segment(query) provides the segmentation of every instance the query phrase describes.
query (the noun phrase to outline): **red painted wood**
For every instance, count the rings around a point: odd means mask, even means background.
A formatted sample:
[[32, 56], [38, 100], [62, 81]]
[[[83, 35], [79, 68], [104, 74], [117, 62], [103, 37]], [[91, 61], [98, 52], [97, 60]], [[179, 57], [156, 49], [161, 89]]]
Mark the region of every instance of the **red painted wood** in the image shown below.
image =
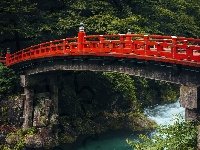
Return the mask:
[[29, 47], [13, 54], [6, 54], [6, 60], [4, 57], [0, 57], [0, 62], [5, 63], [6, 61], [6, 65], [9, 66], [19, 63], [23, 61], [32, 60], [40, 58], [59, 56], [105, 56], [121, 58], [133, 58], [145, 60], [152, 60], [162, 62], [167, 62], [177, 64], [200, 67], [200, 47], [198, 44], [200, 43], [200, 39], [170, 36], [154, 35], [130, 34], [101, 35], [94, 35], [86, 36], [84, 31], [78, 32], [78, 37], [72, 38], [61, 39], [43, 43]]

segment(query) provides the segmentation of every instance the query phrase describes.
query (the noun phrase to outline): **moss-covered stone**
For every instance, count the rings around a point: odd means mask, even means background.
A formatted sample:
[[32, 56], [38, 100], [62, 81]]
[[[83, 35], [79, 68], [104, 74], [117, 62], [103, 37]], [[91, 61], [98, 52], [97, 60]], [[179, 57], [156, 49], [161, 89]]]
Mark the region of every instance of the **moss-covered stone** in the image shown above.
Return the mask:
[[74, 143], [72, 142], [76, 141], [77, 136], [73, 137], [67, 133], [64, 133], [60, 135], [59, 138], [59, 142], [64, 143]]
[[15, 131], [8, 134], [6, 138], [6, 141], [8, 145], [7, 146], [8, 148], [13, 149], [19, 150], [24, 148], [26, 145], [27, 147], [26, 143], [27, 139], [29, 136], [34, 137], [37, 133], [37, 132], [36, 128], [29, 128], [26, 130], [21, 129], [19, 130], [15, 130]]

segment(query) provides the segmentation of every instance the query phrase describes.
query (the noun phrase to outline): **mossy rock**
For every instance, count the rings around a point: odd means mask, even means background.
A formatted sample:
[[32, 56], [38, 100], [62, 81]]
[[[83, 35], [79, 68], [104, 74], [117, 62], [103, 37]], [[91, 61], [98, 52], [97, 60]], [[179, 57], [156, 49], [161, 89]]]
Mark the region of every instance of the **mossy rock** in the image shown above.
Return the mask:
[[74, 143], [72, 142], [76, 141], [77, 136], [76, 138], [76, 136], [74, 137], [70, 135], [67, 133], [63, 133], [63, 134], [59, 136], [59, 142], [64, 143]]

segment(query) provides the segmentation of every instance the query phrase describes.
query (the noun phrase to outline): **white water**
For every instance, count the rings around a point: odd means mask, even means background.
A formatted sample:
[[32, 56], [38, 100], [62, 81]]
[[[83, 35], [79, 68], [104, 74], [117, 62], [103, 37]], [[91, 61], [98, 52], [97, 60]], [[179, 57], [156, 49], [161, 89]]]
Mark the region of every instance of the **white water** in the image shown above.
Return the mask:
[[155, 121], [159, 124], [164, 125], [173, 124], [172, 118], [175, 118], [175, 115], [179, 114], [184, 117], [185, 115], [185, 110], [182, 106], [181, 108], [180, 105], [179, 101], [176, 102], [171, 104], [158, 105], [154, 107], [150, 107], [146, 109], [145, 108], [144, 115], [145, 113], [148, 117], [149, 118]]
[[[72, 144], [70, 147], [66, 148], [62, 148], [62, 150], [132, 150], [132, 148], [125, 142], [126, 138], [128, 138], [131, 140], [136, 141], [134, 140], [139, 140], [138, 135], [139, 134], [149, 134], [150, 136], [150, 133], [140, 132], [135, 132], [124, 130], [119, 130], [115, 131], [111, 130], [113, 131], [108, 131], [104, 133], [98, 134], [98, 139], [94, 140], [95, 141], [89, 140], [87, 140], [85, 144], [83, 144], [83, 140], [78, 141]], [[171, 104], [159, 105], [145, 109], [144, 114], [146, 114], [150, 119], [155, 120], [158, 124], [165, 125], [172, 124], [174, 123], [170, 120], [175, 117], [174, 116], [175, 114], [179, 114], [184, 117], [184, 108], [180, 107], [180, 105], [178, 101], [175, 103]]]

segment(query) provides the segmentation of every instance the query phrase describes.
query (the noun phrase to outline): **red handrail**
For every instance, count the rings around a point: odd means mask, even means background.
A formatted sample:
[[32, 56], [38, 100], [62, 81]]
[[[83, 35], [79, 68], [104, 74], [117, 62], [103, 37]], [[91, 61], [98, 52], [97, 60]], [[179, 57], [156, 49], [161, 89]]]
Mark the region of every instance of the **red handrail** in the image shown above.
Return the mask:
[[145, 60], [151, 60], [163, 62], [167, 62], [175, 64], [182, 64], [184, 65], [200, 67], [200, 47], [198, 44], [200, 41], [200, 39], [189, 38], [183, 37], [170, 36], [154, 35], [132, 34], [128, 34], [102, 35], [94, 35], [86, 36], [84, 31], [78, 33], [78, 37], [74, 38], [69, 38], [57, 40], [46, 42], [32, 46], [12, 54], [6, 56], [6, 65], [9, 66], [19, 63], [23, 61], [32, 60], [40, 58], [60, 56], [102, 56], [106, 57], [106, 56], [126, 58], [135, 58]]

